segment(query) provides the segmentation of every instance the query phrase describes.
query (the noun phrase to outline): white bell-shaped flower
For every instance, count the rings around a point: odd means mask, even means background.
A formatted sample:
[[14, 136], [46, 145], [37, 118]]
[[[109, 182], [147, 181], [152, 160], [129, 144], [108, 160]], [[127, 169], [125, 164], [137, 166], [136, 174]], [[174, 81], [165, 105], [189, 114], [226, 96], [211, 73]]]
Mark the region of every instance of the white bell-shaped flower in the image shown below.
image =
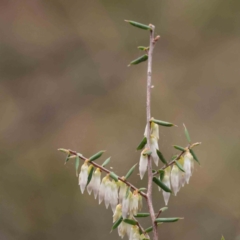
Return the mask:
[[179, 192], [179, 171], [180, 171], [178, 167], [174, 164], [171, 171], [171, 183], [173, 191], [176, 197], [178, 190]]
[[129, 235], [129, 240], [140, 240], [139, 227], [135, 225], [136, 226], [132, 226], [131, 228], [130, 237]]
[[155, 136], [151, 135], [150, 142], [150, 151], [152, 152], [151, 155], [152, 158], [156, 166], [158, 166], [159, 158], [157, 154], [156, 150], [159, 149], [158, 143], [158, 139]]
[[130, 215], [137, 215], [138, 211], [139, 195], [137, 191], [134, 191], [130, 200], [130, 204], [129, 209]]
[[122, 215], [124, 219], [127, 218], [128, 214], [129, 216], [129, 212], [130, 202], [132, 197], [132, 193], [130, 190], [129, 193], [127, 197], [125, 196], [122, 201]]
[[118, 203], [118, 187], [117, 183], [113, 180], [112, 179], [111, 188], [111, 195], [110, 202], [112, 210], [113, 211], [115, 211], [115, 209]]
[[106, 184], [108, 178], [109, 178], [107, 174], [102, 180], [99, 190], [98, 194], [99, 198], [99, 203], [100, 205], [103, 200], [105, 196]]
[[92, 185], [93, 192], [94, 194], [94, 198], [96, 199], [98, 194], [101, 182], [101, 171], [98, 167], [93, 174]]
[[[165, 169], [165, 173], [163, 179], [163, 183], [170, 189], [171, 189], [170, 178], [170, 174], [171, 168], [170, 166]], [[162, 193], [163, 191], [163, 196], [165, 204], [166, 205], [168, 205], [168, 202], [170, 197], [170, 193], [169, 192], [165, 192], [163, 189]]]
[[[150, 127], [151, 128], [150, 135], [152, 135], [158, 139], [159, 139], [159, 128], [158, 124], [157, 124], [153, 122], [151, 122]], [[146, 125], [144, 133], [144, 136], [147, 137], [147, 125]]]
[[[93, 174], [90, 182], [87, 186], [87, 190], [89, 195], [91, 195], [91, 193], [93, 189], [92, 186], [93, 188], [93, 184], [94, 178], [93, 180], [94, 172]], [[93, 168], [93, 165], [90, 165], [88, 168], [88, 175], [89, 175]]]
[[146, 151], [146, 149], [144, 149], [141, 153], [140, 157], [139, 168], [140, 178], [143, 179], [143, 178], [148, 166], [148, 157], [145, 153], [144, 155], [144, 151]]
[[190, 152], [188, 151], [187, 150], [184, 156], [184, 163], [183, 167], [185, 172], [185, 179], [188, 185], [191, 176], [192, 174], [192, 168], [193, 162], [192, 164], [193, 158]]
[[113, 216], [113, 222], [116, 222], [122, 215], [122, 205], [120, 204], [118, 204], [115, 209]]
[[127, 189], [127, 185], [123, 182], [122, 181], [118, 181], [119, 189], [120, 187], [119, 194], [119, 202], [121, 203], [126, 194]]
[[129, 229], [129, 227], [130, 225], [122, 221], [120, 225], [118, 227], [118, 233], [121, 238], [122, 238], [128, 233]]
[[79, 183], [81, 192], [84, 193], [85, 188], [87, 184], [88, 178], [88, 165], [86, 160], [82, 166], [81, 165], [81, 170], [79, 176]]
[[112, 183], [109, 178], [109, 176], [106, 180], [105, 187], [105, 191], [104, 200], [106, 209], [108, 209], [111, 199], [112, 193], [112, 186], [111, 188]]

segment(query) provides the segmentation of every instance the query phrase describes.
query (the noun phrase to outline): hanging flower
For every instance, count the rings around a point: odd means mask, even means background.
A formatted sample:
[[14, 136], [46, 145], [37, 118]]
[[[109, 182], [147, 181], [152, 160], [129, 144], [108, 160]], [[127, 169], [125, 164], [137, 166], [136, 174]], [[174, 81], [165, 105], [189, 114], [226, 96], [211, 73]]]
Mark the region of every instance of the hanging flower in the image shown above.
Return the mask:
[[116, 222], [122, 215], [122, 205], [120, 204], [118, 204], [115, 209], [113, 216], [113, 222]]
[[[151, 132], [150, 130], [150, 135], [152, 135], [158, 139], [159, 139], [159, 128], [158, 124], [157, 124], [153, 122], [151, 122], [150, 124]], [[146, 125], [144, 133], [144, 136], [147, 137], [147, 125]]]
[[111, 188], [112, 183], [109, 178], [109, 176], [106, 180], [105, 185], [105, 191], [104, 200], [106, 209], [108, 209], [109, 203], [110, 205], [111, 198], [112, 192], [111, 194], [112, 190], [112, 186]]
[[86, 160], [82, 166], [81, 169], [79, 176], [79, 183], [81, 192], [84, 193], [85, 188], [87, 184], [88, 178], [88, 161]]
[[130, 215], [137, 215], [138, 211], [139, 195], [137, 191], [134, 191], [130, 200], [130, 204], [129, 209]]
[[[170, 189], [171, 189], [170, 178], [171, 167], [170, 166], [165, 169], [165, 173], [163, 179], [163, 183]], [[163, 189], [162, 193], [163, 191], [163, 196], [165, 204], [166, 205], [167, 205], [170, 197], [170, 193], [166, 192]]]
[[112, 179], [111, 188], [111, 193], [110, 202], [112, 210], [113, 211], [115, 211], [115, 209], [118, 203], [118, 187], [117, 183], [113, 180]]
[[178, 190], [179, 192], [179, 168], [174, 164], [171, 171], [171, 186], [172, 184], [173, 191], [176, 197]]
[[[92, 174], [92, 178], [90, 182], [87, 186], [87, 190], [89, 195], [91, 195], [93, 184], [93, 176]], [[93, 168], [93, 165], [90, 165], [88, 168], [88, 177]]]
[[183, 166], [185, 173], [185, 179], [188, 185], [191, 176], [192, 174], [193, 162], [193, 158], [190, 152], [188, 151], [187, 150], [184, 156], [184, 162]]
[[132, 193], [130, 190], [128, 196], [126, 196], [123, 198], [122, 205], [122, 215], [124, 219], [127, 218], [127, 217], [129, 213], [129, 208], [132, 195]]
[[147, 169], [148, 163], [148, 156], [145, 154], [143, 153], [148, 149], [144, 149], [141, 153], [140, 157], [139, 168], [140, 177], [142, 180]]
[[100, 205], [103, 200], [105, 196], [106, 183], [108, 178], [109, 178], [107, 174], [102, 180], [99, 191], [98, 196], [99, 194], [99, 203]]
[[136, 226], [132, 226], [131, 229], [130, 233], [129, 240], [140, 240], [139, 227], [135, 225]]
[[122, 221], [120, 225], [118, 227], [118, 233], [121, 238], [123, 238], [129, 231], [130, 225]]
[[92, 187], [94, 194], [94, 198], [96, 199], [98, 194], [101, 182], [101, 170], [98, 168], [97, 168], [94, 173], [93, 176], [92, 183]]
[[120, 189], [119, 192], [119, 202], [121, 203], [126, 194], [127, 189], [127, 185], [123, 182], [119, 180], [118, 183]]
[[159, 149], [158, 142], [158, 140], [155, 136], [151, 135], [150, 142], [150, 151], [152, 152], [151, 155], [152, 158], [156, 166], [158, 166], [159, 159], [157, 154], [156, 150]]

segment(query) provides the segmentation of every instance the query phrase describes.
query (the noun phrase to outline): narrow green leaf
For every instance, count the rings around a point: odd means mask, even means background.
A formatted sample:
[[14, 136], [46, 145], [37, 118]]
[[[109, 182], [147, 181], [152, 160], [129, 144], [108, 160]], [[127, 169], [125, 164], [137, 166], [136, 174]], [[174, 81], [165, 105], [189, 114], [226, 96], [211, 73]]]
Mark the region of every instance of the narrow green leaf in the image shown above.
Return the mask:
[[69, 161], [69, 157], [72, 155], [69, 153], [66, 158], [65, 160], [65, 164]]
[[129, 20], [125, 20], [125, 22], [127, 22], [136, 27], [142, 29], [146, 30], [150, 30], [153, 29], [149, 26], [144, 24]]
[[121, 216], [113, 225], [112, 228], [112, 230], [116, 229], [121, 223], [123, 219]]
[[133, 217], [135, 217], [139, 218], [143, 217], [147, 217], [150, 216], [150, 213], [138, 213], [138, 214]]
[[102, 155], [105, 151], [103, 150], [101, 151], [100, 151], [89, 158], [89, 160], [90, 162], [95, 160], [101, 157]]
[[136, 221], [132, 219], [124, 219], [123, 221], [128, 224], [133, 225], [137, 225], [137, 221]]
[[155, 183], [166, 192], [167, 192], [171, 193], [172, 191], [159, 179], [155, 177], [153, 177], [153, 182]]
[[189, 143], [191, 143], [191, 141], [189, 133], [185, 125], [186, 124], [183, 124], [186, 137]]
[[153, 153], [149, 150], [147, 150], [143, 152], [143, 155], [145, 156], [148, 155], [149, 156]]
[[175, 222], [183, 218], [158, 218], [154, 221], [157, 222]]
[[140, 192], [148, 190], [145, 188], [139, 188], [138, 191]]
[[75, 161], [75, 165], [76, 175], [78, 178], [78, 171], [80, 163], [80, 159], [78, 155], [77, 154]]
[[148, 227], [147, 230], [146, 228], [144, 232], [147, 233], [151, 232], [153, 229], [152, 225], [151, 227]]
[[176, 159], [178, 156], [179, 155], [173, 155], [171, 159], [172, 160]]
[[190, 149], [190, 153], [191, 153], [195, 161], [198, 162], [199, 166], [200, 164], [200, 163], [196, 155], [192, 149]]
[[225, 240], [224, 236], [222, 236], [221, 240]]
[[179, 169], [180, 170], [183, 172], [185, 172], [181, 164], [176, 160], [174, 161], [177, 166]]
[[162, 181], [164, 177], [165, 173], [165, 171], [163, 170], [159, 170], [160, 176], [160, 180]]
[[147, 138], [145, 136], [139, 145], [138, 144], [137, 150], [142, 150], [145, 146], [147, 142]]
[[168, 127], [177, 126], [172, 123], [164, 121], [158, 120], [152, 118], [151, 121], [152, 122], [156, 123], [157, 124], [163, 126]]
[[94, 167], [92, 167], [89, 173], [88, 177], [87, 186], [89, 184], [92, 178], [93, 173], [94, 171]]
[[185, 152], [185, 148], [177, 145], [174, 145], [173, 147], [178, 150], [183, 151]]
[[157, 154], [159, 158], [162, 162], [163, 164], [167, 164], [167, 162], [161, 152], [157, 149], [156, 150]]
[[140, 50], [144, 51], [149, 50], [149, 47], [140, 46], [136, 47]]
[[136, 65], [147, 60], [148, 59], [148, 55], [146, 54], [142, 56], [141, 56], [138, 58], [130, 62], [131, 63], [127, 66]]
[[161, 213], [166, 211], [167, 209], [168, 211], [168, 207], [164, 207], [160, 209]]
[[135, 164], [127, 173], [125, 176], [125, 179], [128, 179], [130, 177], [134, 170], [137, 164]]
[[125, 198], [128, 198], [130, 191], [130, 187], [128, 187], [126, 191]]
[[59, 148], [58, 151], [59, 151], [69, 154], [69, 150], [63, 148]]
[[110, 162], [111, 157], [110, 157], [106, 159], [101, 166], [104, 167]]
[[110, 177], [116, 181], [117, 182], [118, 181], [118, 177], [114, 172], [110, 172]]

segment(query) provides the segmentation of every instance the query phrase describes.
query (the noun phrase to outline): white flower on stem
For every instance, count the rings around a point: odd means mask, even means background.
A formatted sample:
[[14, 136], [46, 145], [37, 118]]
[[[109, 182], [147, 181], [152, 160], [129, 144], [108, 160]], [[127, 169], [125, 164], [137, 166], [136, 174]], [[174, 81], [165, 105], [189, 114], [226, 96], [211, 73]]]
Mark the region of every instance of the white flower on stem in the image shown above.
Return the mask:
[[111, 190], [111, 197], [110, 202], [112, 210], [113, 211], [115, 211], [115, 209], [118, 203], [118, 187], [117, 183], [113, 180], [112, 179]]
[[120, 204], [118, 204], [115, 209], [113, 216], [113, 222], [116, 222], [122, 215], [122, 205]]
[[131, 232], [129, 238], [129, 240], [140, 240], [139, 227], [135, 225], [136, 226], [132, 226], [131, 228]]
[[112, 191], [112, 186], [111, 188], [112, 183], [109, 178], [109, 176], [106, 180], [105, 185], [105, 193], [104, 197], [105, 205], [106, 209], [108, 209], [111, 199]]
[[82, 166], [81, 169], [79, 176], [79, 183], [81, 192], [83, 193], [85, 189], [88, 179], [88, 161], [86, 160]]
[[193, 158], [190, 152], [188, 151], [187, 150], [184, 156], [184, 163], [183, 167], [185, 172], [185, 179], [188, 185], [191, 176], [192, 174], [192, 168], [193, 162], [192, 164]]
[[179, 192], [179, 168], [174, 164], [171, 171], [171, 186], [172, 184], [173, 191], [176, 197], [178, 190]]
[[143, 153], [148, 149], [144, 149], [141, 153], [140, 157], [139, 168], [140, 178], [143, 179], [143, 178], [148, 166], [148, 156], [145, 154]]
[[[92, 174], [92, 178], [90, 182], [87, 187], [88, 194], [91, 195], [91, 193], [93, 189], [93, 179], [94, 181], [93, 176]], [[88, 168], [88, 177], [90, 173], [93, 168], [93, 165], [90, 165]]]
[[96, 199], [98, 194], [101, 182], [101, 171], [98, 167], [93, 174], [93, 178], [91, 182], [92, 182], [92, 187], [94, 194], [94, 198]]
[[[163, 179], [163, 183], [170, 189], [171, 189], [170, 178], [170, 174], [171, 168], [170, 166], [165, 169], [165, 173]], [[169, 192], [165, 192], [163, 189], [162, 193], [163, 191], [163, 196], [165, 204], [166, 205], [167, 205], [170, 197], [170, 193]]]
[[130, 215], [137, 215], [138, 211], [139, 195], [137, 191], [134, 191], [130, 200], [130, 204], [129, 209]]
[[151, 155], [152, 158], [156, 166], [158, 166], [159, 158], [157, 154], [156, 150], [159, 149], [158, 143], [158, 139], [155, 136], [151, 135], [150, 142], [150, 151], [152, 152]]
[[100, 205], [103, 200], [105, 196], [106, 182], [109, 177], [108, 176], [107, 174], [102, 180], [99, 190], [98, 194], [99, 196], [99, 203]]
[[126, 196], [123, 198], [122, 205], [122, 215], [124, 219], [127, 218], [128, 214], [129, 214], [129, 210], [131, 198], [132, 197], [132, 193], [129, 189], [129, 193], [127, 197]]
[[118, 227], [118, 233], [121, 238], [122, 238], [127, 234], [129, 230], [128, 230], [130, 225], [122, 221], [120, 225]]
[[123, 199], [124, 198], [125, 198], [126, 193], [127, 189], [127, 185], [123, 182], [122, 181], [118, 181], [118, 184], [120, 188], [119, 193], [119, 202], [121, 203]]
[[[179, 171], [179, 191], [181, 187], [184, 187], [186, 181], [185, 178], [185, 172]], [[177, 161], [182, 165], [180, 166], [184, 166], [184, 159], [181, 155], [181, 158]]]

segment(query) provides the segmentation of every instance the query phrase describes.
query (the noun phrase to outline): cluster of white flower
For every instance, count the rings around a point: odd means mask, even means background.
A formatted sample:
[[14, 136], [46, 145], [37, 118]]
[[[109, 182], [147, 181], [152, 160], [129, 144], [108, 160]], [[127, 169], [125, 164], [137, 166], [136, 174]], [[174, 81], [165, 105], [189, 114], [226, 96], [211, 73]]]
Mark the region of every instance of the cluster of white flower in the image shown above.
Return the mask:
[[[180, 170], [178, 166], [175, 164], [164, 169], [164, 176], [162, 180], [162, 181], [168, 188], [173, 190], [175, 197], [180, 190], [182, 186], [183, 188], [185, 184], [185, 183], [189, 183], [190, 178], [192, 175], [194, 167], [194, 161], [192, 156], [190, 152], [186, 151], [183, 157], [182, 157], [178, 160], [179, 162], [183, 167], [184, 172]], [[167, 205], [170, 197], [170, 193], [166, 192], [163, 189], [163, 195], [166, 206]], [[161, 190], [161, 188], [158, 189]]]
[[[166, 167], [164, 171], [164, 176], [162, 180], [163, 183], [170, 189], [171, 189], [171, 185], [175, 196], [179, 192], [180, 188], [184, 186], [186, 184], [184, 183], [189, 183], [189, 180], [192, 175], [194, 164], [193, 158], [190, 152], [186, 150], [183, 157], [181, 157], [178, 161], [183, 168], [184, 172], [183, 173], [175, 163], [173, 166]], [[159, 150], [158, 144], [159, 136], [159, 127], [157, 123], [151, 122], [150, 143], [150, 149], [148, 149], [147, 144], [141, 153], [140, 157], [139, 168], [140, 178], [142, 179], [143, 178], [148, 166], [148, 151], [150, 150], [152, 159], [153, 159], [154, 163], [158, 166], [159, 158], [157, 154], [157, 150]], [[170, 197], [170, 193], [163, 190], [163, 195], [166, 206], [167, 205]], [[145, 137], [147, 137], [147, 126], [146, 126], [144, 134]], [[161, 188], [158, 189], [161, 190]]]
[[[89, 174], [92, 170], [93, 166], [88, 164], [88, 160], [86, 160], [82, 166], [79, 176], [79, 184], [81, 192], [84, 193], [86, 186], [89, 194], [94, 193], [95, 200], [98, 196], [99, 205], [104, 201], [106, 208], [110, 205], [113, 212], [113, 222], [115, 222], [121, 218], [123, 219], [132, 219], [142, 208], [142, 197], [138, 191], [136, 190], [132, 192], [128, 186], [123, 182], [119, 180], [116, 182], [115, 180], [111, 180], [111, 176], [108, 174], [101, 180], [101, 171], [98, 167], [92, 174], [91, 182], [88, 183]], [[141, 234], [137, 226], [133, 226], [122, 221], [118, 227], [119, 236], [123, 238], [126, 233], [130, 240], [136, 240], [147, 239], [145, 235]]]

